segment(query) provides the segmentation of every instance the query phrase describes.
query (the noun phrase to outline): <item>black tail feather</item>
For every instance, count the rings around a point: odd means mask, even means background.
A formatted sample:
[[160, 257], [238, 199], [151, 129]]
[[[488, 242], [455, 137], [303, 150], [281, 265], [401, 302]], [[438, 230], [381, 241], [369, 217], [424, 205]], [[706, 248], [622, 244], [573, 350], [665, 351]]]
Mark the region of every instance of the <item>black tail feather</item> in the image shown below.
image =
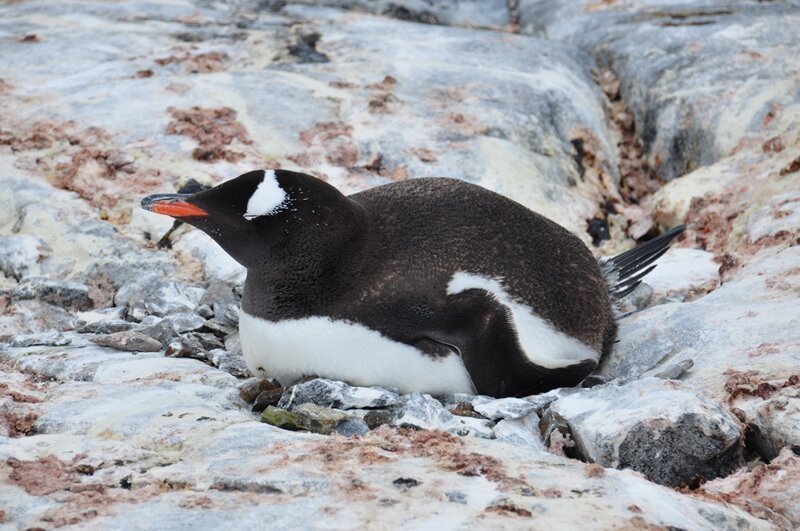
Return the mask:
[[680, 225], [673, 228], [662, 235], [610, 259], [601, 259], [601, 266], [609, 286], [609, 290], [613, 299], [619, 300], [634, 290], [639, 284], [642, 278], [655, 268], [654, 262], [667, 251], [672, 240], [685, 230], [685, 225]]

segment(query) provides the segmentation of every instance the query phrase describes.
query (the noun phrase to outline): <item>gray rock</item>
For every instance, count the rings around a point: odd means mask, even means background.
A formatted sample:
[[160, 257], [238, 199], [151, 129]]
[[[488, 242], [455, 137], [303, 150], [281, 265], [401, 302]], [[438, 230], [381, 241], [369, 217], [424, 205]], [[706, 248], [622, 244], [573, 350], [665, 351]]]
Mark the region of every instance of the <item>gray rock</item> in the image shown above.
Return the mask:
[[674, 381], [648, 378], [625, 385], [608, 385], [582, 391], [560, 399], [551, 405], [551, 410], [566, 420], [578, 453], [585, 459], [606, 466], [635, 469], [657, 483], [673, 486], [686, 484], [699, 477], [712, 478], [727, 473], [741, 463], [740, 446], [743, 430], [741, 423], [728, 411], [691, 386]]
[[238, 331], [237, 327], [226, 320], [221, 320], [216, 318], [207, 320], [204, 324], [205, 328], [209, 330], [220, 337], [225, 337], [235, 333]]
[[243, 358], [229, 353], [222, 349], [215, 349], [208, 352], [207, 356], [210, 362], [221, 370], [225, 371], [238, 378], [246, 378], [252, 376]]
[[513, 398], [493, 399], [488, 397], [479, 396], [474, 398], [471, 403], [475, 411], [487, 418], [495, 421], [503, 419], [515, 419], [523, 417], [536, 410], [536, 405], [526, 400], [517, 398]]
[[122, 319], [107, 319], [105, 320], [98, 320], [84, 325], [77, 329], [77, 333], [110, 334], [130, 330], [136, 327], [136, 324]]
[[11, 337], [10, 346], [15, 347], [44, 346], [61, 346], [71, 344], [71, 339], [58, 331], [53, 331], [51, 332], [36, 334], [22, 334]]
[[464, 436], [469, 435], [486, 438], [493, 438], [492, 429], [494, 423], [488, 420], [453, 415], [437, 400], [426, 394], [413, 393], [402, 396], [403, 403], [397, 407], [398, 412], [391, 423], [396, 426], [409, 426], [427, 429], [437, 429]]
[[288, 388], [282, 397], [278, 407], [291, 410], [300, 404], [311, 403], [322, 406], [340, 409], [384, 408], [401, 404], [401, 398], [397, 393], [386, 389], [374, 387], [356, 387], [350, 386], [343, 382], [324, 379], [315, 379], [300, 383]]
[[540, 394], [527, 397], [524, 399], [534, 405], [534, 411], [541, 417], [553, 402], [567, 396], [580, 392], [580, 388], [559, 388]]
[[159, 341], [141, 333], [133, 331], [123, 331], [116, 333], [91, 337], [90, 341], [99, 345], [114, 348], [120, 350], [132, 352], [156, 352], [162, 350], [162, 343]]
[[23, 300], [21, 301], [13, 301], [0, 315], [0, 337], [9, 337], [20, 334], [32, 334], [45, 333], [55, 330], [64, 331], [73, 330], [85, 324], [73, 313], [62, 308], [36, 300]]
[[678, 379], [695, 365], [692, 359], [686, 359], [668, 367], [652, 376], [663, 379]]
[[507, 419], [501, 420], [494, 426], [493, 431], [495, 438], [499, 441], [527, 448], [533, 448], [544, 450], [544, 446], [539, 431], [539, 418], [535, 413], [531, 413], [521, 418]]
[[[155, 323], [152, 318], [156, 316], [149, 316], [142, 320], [137, 330], [140, 333], [146, 335], [164, 344], [170, 343], [180, 338], [180, 336], [171, 322], [166, 319], [156, 318]], [[153, 324], [148, 323], [153, 322]]]
[[179, 337], [179, 338], [169, 343], [165, 351], [165, 356], [179, 358], [189, 358], [211, 362], [209, 355], [203, 348], [202, 344], [198, 341], [184, 337]]
[[281, 388], [277, 381], [273, 379], [267, 379], [252, 377], [239, 383], [239, 392], [241, 399], [247, 403], [253, 403], [259, 395], [265, 391]]
[[[240, 297], [237, 297], [232, 288], [228, 283], [217, 280], [210, 282], [206, 291], [202, 298], [200, 299], [199, 304], [212, 308], [213, 314], [205, 317], [208, 318], [214, 317], [223, 321], [227, 319], [226, 315], [231, 305], [238, 308]], [[238, 312], [235, 320], [230, 322], [234, 324], [238, 323]]]
[[193, 312], [183, 312], [179, 313], [175, 313], [165, 316], [164, 320], [170, 323], [176, 332], [181, 333], [198, 330], [204, 326], [206, 320], [202, 317]]
[[143, 309], [145, 315], [165, 316], [169, 314], [192, 312], [197, 306], [206, 291], [202, 288], [186, 286], [176, 282], [166, 280], [158, 274], [146, 274], [135, 280], [122, 285], [115, 295], [114, 300], [115, 305], [125, 305], [132, 309], [138, 307], [137, 313]]
[[[184, 335], [189, 339], [198, 341], [205, 350], [209, 351], [217, 349], [221, 349], [226, 350], [223, 342], [215, 335], [210, 333], [191, 332]], [[235, 356], [236, 354], [228, 352], [228, 354]]]
[[[310, 403], [304, 403], [294, 408], [292, 412], [297, 417], [297, 425], [301, 428], [311, 432], [327, 435], [335, 431], [339, 425], [345, 422], [351, 418], [344, 412]], [[351, 428], [344, 428], [346, 430]]]
[[13, 278], [18, 281], [29, 275], [35, 275], [40, 272], [39, 262], [49, 253], [45, 244], [39, 237], [23, 234], [12, 235], [0, 237], [0, 271], [7, 276]]
[[368, 425], [364, 420], [357, 418], [348, 418], [338, 423], [335, 428], [334, 432], [345, 437], [358, 436], [364, 435], [369, 432], [370, 429]]
[[29, 300], [34, 299], [53, 304], [60, 307], [76, 310], [86, 310], [94, 304], [89, 296], [89, 288], [84, 284], [70, 281], [52, 280], [41, 277], [27, 277], [12, 291], [12, 298], [19, 300]]
[[195, 313], [206, 319], [211, 319], [214, 315], [214, 311], [209, 305], [205, 304], [201, 304], [195, 309]]

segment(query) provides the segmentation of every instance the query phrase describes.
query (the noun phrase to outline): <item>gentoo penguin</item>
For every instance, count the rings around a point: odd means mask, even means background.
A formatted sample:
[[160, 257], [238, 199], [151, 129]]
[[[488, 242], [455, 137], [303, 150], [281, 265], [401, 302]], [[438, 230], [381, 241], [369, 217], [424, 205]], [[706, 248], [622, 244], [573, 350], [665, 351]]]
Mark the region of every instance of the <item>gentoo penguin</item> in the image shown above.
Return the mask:
[[273, 377], [286, 386], [305, 376], [329, 377], [358, 385], [378, 385], [435, 394], [476, 393], [498, 397], [530, 395], [581, 382], [610, 350], [617, 334], [612, 301], [632, 290], [682, 227], [614, 258], [599, 262], [580, 239], [555, 223], [509, 199], [481, 187], [451, 178], [420, 178], [379, 186], [347, 197], [320, 179], [290, 170], [253, 171], [197, 194], [150, 195], [141, 202], [144, 209], [177, 218], [206, 232], [247, 270], [239, 327], [242, 349], [252, 374]]

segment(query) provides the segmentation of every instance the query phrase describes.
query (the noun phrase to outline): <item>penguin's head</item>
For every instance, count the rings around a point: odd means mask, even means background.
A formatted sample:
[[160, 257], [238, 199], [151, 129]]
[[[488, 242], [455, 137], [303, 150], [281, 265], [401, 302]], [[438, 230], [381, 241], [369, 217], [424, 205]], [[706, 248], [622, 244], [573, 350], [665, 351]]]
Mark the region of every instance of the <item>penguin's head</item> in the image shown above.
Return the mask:
[[170, 216], [201, 229], [214, 239], [223, 249], [246, 268], [268, 267], [282, 260], [286, 261], [304, 255], [324, 255], [347, 243], [362, 218], [360, 208], [336, 189], [323, 181], [309, 175], [285, 170], [260, 170], [249, 172], [210, 189], [194, 194], [159, 194], [146, 197], [140, 202], [143, 209]]

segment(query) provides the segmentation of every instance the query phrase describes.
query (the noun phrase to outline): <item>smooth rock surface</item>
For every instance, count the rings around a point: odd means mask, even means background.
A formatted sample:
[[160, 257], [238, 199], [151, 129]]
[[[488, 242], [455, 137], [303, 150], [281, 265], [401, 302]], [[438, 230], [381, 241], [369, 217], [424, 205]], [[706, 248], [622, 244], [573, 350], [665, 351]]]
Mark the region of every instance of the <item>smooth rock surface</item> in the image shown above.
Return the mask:
[[619, 75], [621, 95], [631, 110], [650, 165], [662, 178], [672, 179], [733, 154], [744, 147], [753, 146], [797, 129], [800, 124], [800, 71], [793, 65], [794, 57], [800, 50], [800, 37], [793, 29], [800, 21], [800, 11], [794, 1], [717, 0], [700, 2], [636, 0], [623, 2], [597, 2], [593, 0], [519, 0], [519, 21], [524, 31], [577, 45], [595, 55]]

